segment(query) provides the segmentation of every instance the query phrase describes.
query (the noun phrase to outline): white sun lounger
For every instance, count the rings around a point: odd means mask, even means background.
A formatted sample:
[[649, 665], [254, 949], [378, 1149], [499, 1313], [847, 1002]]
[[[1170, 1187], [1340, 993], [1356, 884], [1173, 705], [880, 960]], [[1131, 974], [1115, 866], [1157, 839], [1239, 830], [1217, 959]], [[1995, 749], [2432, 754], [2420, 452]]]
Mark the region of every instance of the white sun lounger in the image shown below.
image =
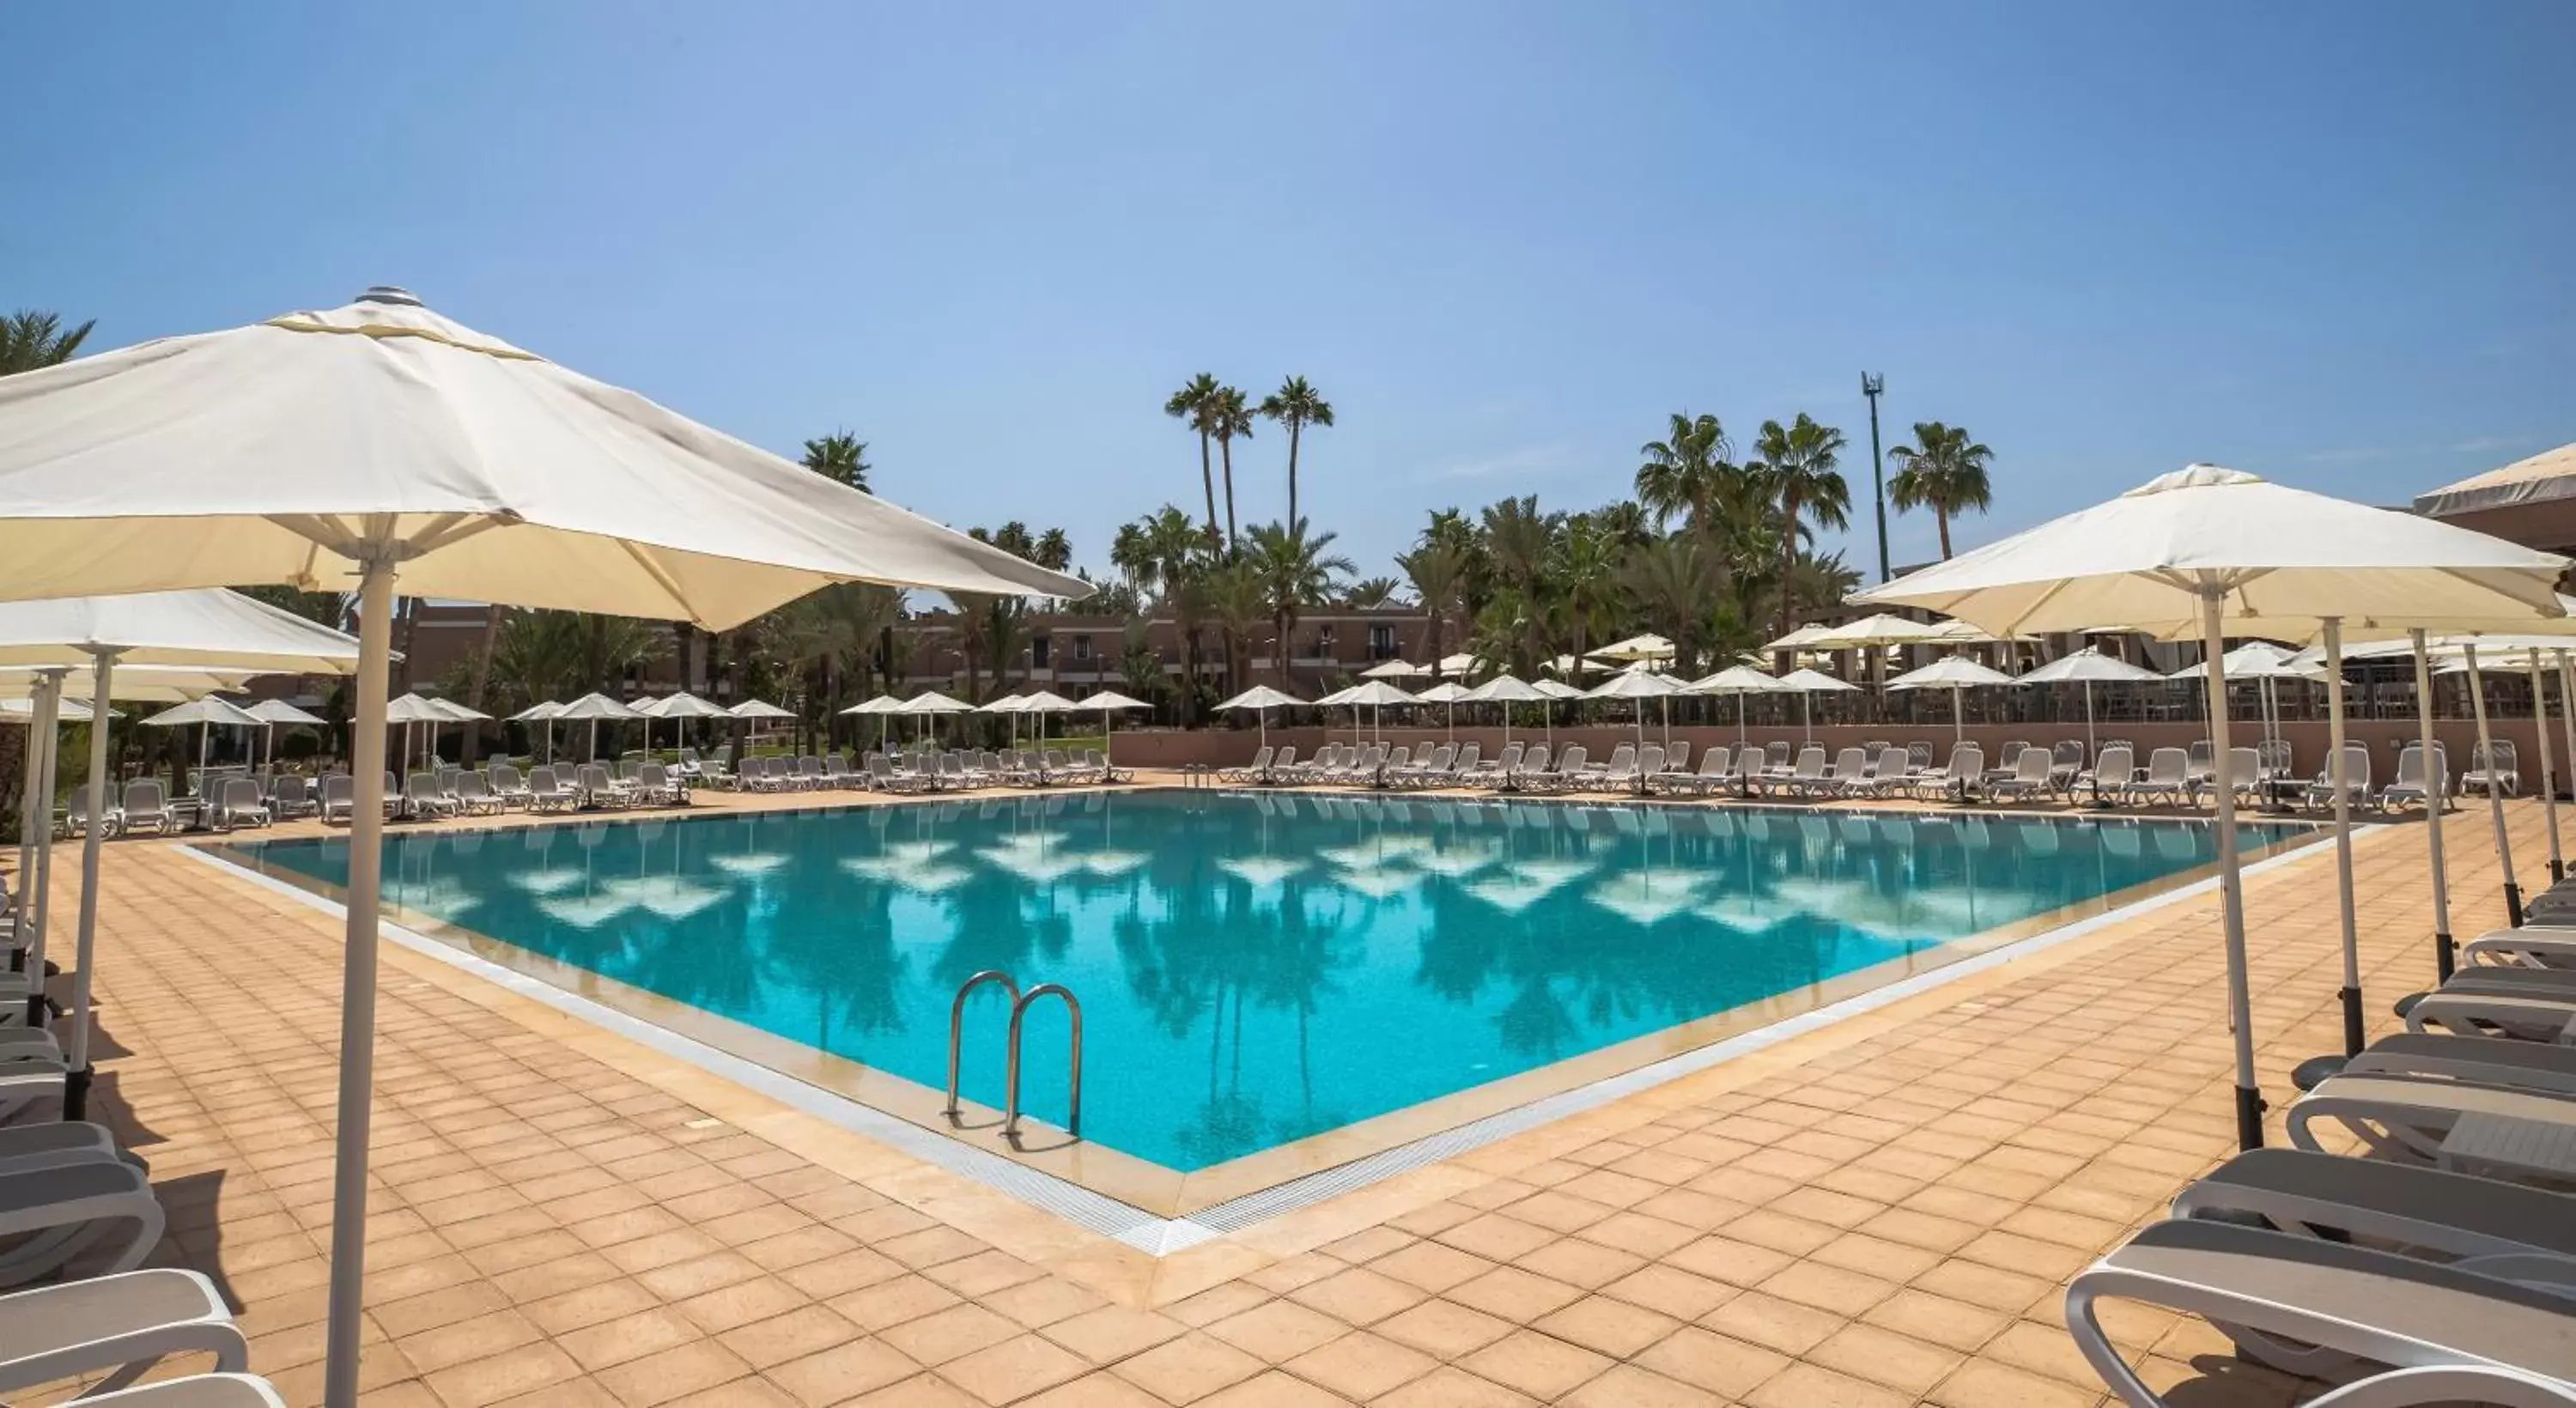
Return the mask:
[[2295, 1149], [2266, 1148], [2240, 1153], [2182, 1191], [2173, 1205], [2174, 1217], [2261, 1218], [2275, 1230], [2367, 1244], [2450, 1260], [2473, 1257], [2535, 1255], [2569, 1258], [2576, 1266], [2576, 1220], [2567, 1195], [2444, 1170]]
[[2310, 1408], [2400, 1408], [2451, 1402], [2484, 1402], [2520, 1408], [2569, 1408], [2576, 1403], [2576, 1308], [2563, 1294], [2383, 1251], [2201, 1219], [2178, 1219], [2151, 1226], [2074, 1278], [2067, 1294], [2066, 1319], [2080, 1351], [2112, 1390], [2132, 1408], [2162, 1408], [2169, 1403], [2134, 1372], [2102, 1326], [2096, 1305], [2103, 1298], [2133, 1300], [2196, 1315], [2225, 1328], [2237, 1342], [2310, 1348], [2379, 1366], [2366, 1377], [2309, 1400]]
[[2485, 1036], [2404, 1032], [2383, 1036], [2349, 1059], [2340, 1074], [2434, 1077], [2477, 1084], [2576, 1096], [2576, 1046]]
[[2494, 931], [2468, 941], [2460, 952], [2462, 966], [2513, 966], [2576, 970], [2576, 928], [2554, 928], [2537, 925]]
[[285, 1408], [285, 1401], [266, 1380], [250, 1374], [214, 1373], [161, 1381], [79, 1400], [86, 1405], [102, 1405], [106, 1408]]
[[2329, 1078], [2291, 1104], [2284, 1119], [2293, 1146], [2321, 1151], [2320, 1128], [2337, 1126], [2356, 1136], [2375, 1157], [2422, 1165], [2437, 1164], [2444, 1139], [2465, 1114], [2489, 1115], [2576, 1130], [2576, 1098], [2424, 1077], [2340, 1074]]
[[219, 1373], [238, 1373], [248, 1365], [248, 1344], [213, 1283], [199, 1272], [174, 1268], [150, 1268], [0, 1295], [0, 1393], [12, 1393], [57, 1379], [109, 1372], [93, 1392], [109, 1392], [127, 1385], [165, 1356], [211, 1352]]
[[0, 1174], [0, 1238], [23, 1237], [0, 1255], [0, 1288], [20, 1286], [54, 1273], [120, 1227], [130, 1225], [121, 1242], [111, 1240], [109, 1275], [138, 1267], [162, 1235], [166, 1219], [141, 1170], [123, 1162], [103, 1160]]
[[30, 1171], [62, 1165], [120, 1160], [140, 1170], [145, 1167], [139, 1158], [119, 1150], [106, 1126], [84, 1121], [45, 1121], [0, 1127], [0, 1174]]

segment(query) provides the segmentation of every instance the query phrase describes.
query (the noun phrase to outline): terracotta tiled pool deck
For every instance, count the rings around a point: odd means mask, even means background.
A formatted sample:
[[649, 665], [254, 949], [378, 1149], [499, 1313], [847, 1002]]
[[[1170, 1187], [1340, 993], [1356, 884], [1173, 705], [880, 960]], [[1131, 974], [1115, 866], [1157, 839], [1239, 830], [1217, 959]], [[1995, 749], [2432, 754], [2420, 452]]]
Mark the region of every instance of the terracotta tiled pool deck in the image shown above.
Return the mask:
[[[1762, 1051], [1165, 1258], [1153, 1258], [429, 957], [385, 949], [368, 1279], [370, 1404], [786, 1404], [1304, 1405], [1749, 1404], [1765, 1408], [2012, 1408], [2109, 1402], [2060, 1326], [2062, 1283], [2233, 1147], [2218, 906], [2204, 894]], [[335, 919], [158, 842], [107, 847], [97, 981], [104, 1072], [94, 1104], [151, 1163], [172, 1227], [157, 1257], [213, 1274], [240, 1305], [258, 1370], [296, 1404], [320, 1400], [340, 943]], [[2249, 883], [2256, 1030], [2267, 1095], [2286, 1104], [2289, 1068], [2340, 1043], [2332, 848], [2311, 847]], [[2365, 835], [2357, 859], [2365, 988], [2379, 1030], [2393, 998], [2430, 980], [2424, 835], [2410, 822]], [[2194, 1380], [2197, 1407], [2294, 1403], [2313, 1387], [2238, 1362], [2205, 1325], [2115, 1306], [2112, 1329], [2159, 1386]], [[2448, 821], [2457, 934], [2502, 922], [2497, 870], [2482, 807]], [[2543, 877], [2538, 804], [2510, 806], [2525, 881]]]

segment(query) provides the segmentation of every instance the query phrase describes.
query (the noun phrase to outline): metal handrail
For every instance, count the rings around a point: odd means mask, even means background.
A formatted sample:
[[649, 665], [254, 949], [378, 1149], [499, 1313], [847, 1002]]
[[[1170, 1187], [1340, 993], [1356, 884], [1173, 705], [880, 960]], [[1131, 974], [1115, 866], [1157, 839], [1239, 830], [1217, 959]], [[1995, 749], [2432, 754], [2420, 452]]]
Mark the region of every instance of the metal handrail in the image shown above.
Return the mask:
[[983, 970], [972, 975], [960, 986], [954, 997], [949, 1027], [947, 1077], [945, 1114], [954, 1122], [960, 1111], [960, 1065], [963, 1009], [970, 994], [979, 986], [988, 982], [997, 982], [1010, 992], [1014, 1006], [1011, 1027], [1015, 1069], [1019, 1008], [1025, 1002], [1016, 983], [1008, 974], [998, 970]]
[[1068, 1011], [1070, 1027], [1068, 1134], [1078, 1139], [1080, 1135], [1083, 1054], [1083, 1022], [1081, 1006], [1069, 989], [1059, 984], [1049, 983], [1034, 987], [1015, 1001], [1009, 1026], [1006, 1068], [1006, 1115], [1002, 1134], [1016, 1142], [1021, 1111], [1021, 1046], [1024, 1019], [1029, 1007], [1040, 999], [1051, 995], [1061, 998]]

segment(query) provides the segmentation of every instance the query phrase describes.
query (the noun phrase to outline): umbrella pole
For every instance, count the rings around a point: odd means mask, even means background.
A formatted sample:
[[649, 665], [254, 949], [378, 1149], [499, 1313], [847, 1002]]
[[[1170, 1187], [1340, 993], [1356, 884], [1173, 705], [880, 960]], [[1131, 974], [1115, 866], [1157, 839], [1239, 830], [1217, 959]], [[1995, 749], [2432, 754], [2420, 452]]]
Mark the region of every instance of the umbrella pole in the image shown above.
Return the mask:
[[2532, 687], [2535, 731], [2541, 767], [2541, 792], [2544, 808], [2550, 872], [2553, 883], [2565, 879], [2565, 869], [2560, 846], [2560, 836], [2556, 811], [2553, 749], [2549, 737], [2545, 689], [2538, 650], [2529, 652], [2527, 661]]
[[[29, 903], [33, 905], [33, 939], [27, 949], [29, 970], [39, 975], [44, 973], [50, 925], [50, 866], [52, 850], [50, 811], [58, 780], [60, 707], [66, 670], [54, 670], [45, 674], [49, 684], [38, 707], [43, 733], [37, 819], [37, 844], [31, 889], [25, 872], [21, 872], [21, 915], [26, 916]], [[29, 1027], [43, 1026], [48, 1012], [42, 978], [31, 986], [26, 1022]]]
[[44, 929], [39, 915], [42, 906], [41, 857], [43, 842], [50, 838], [50, 772], [55, 730], [55, 715], [63, 673], [55, 671], [39, 674], [32, 700], [24, 762], [21, 845], [19, 849], [17, 915], [27, 941], [19, 955], [23, 970], [34, 973], [25, 1024], [31, 1028], [43, 1024]]
[[73, 1024], [65, 1050], [64, 1120], [77, 1122], [85, 1118], [86, 1098], [93, 1076], [88, 1057], [93, 959], [98, 903], [103, 822], [107, 812], [108, 718], [114, 650], [95, 651], [89, 746], [89, 814], [84, 826], [81, 891], [76, 928]]
[[[2561, 692], [2560, 716], [2568, 747], [2567, 755], [2572, 769], [2576, 769], [2576, 671], [2571, 671], [2569, 652], [2563, 649], [2558, 652], [2558, 664]], [[2571, 796], [2576, 796], [2576, 790], [2571, 790]]]
[[356, 680], [358, 721], [346, 896], [347, 919], [329, 1290], [325, 1401], [329, 1408], [357, 1408], [359, 1388], [369, 1144], [371, 1122], [383, 799], [382, 792], [394, 570], [391, 552], [381, 545], [362, 561], [359, 614], [360, 652]]
[[2225, 700], [2222, 619], [2223, 592], [2205, 587], [2202, 597], [2203, 628], [2207, 650], [2207, 685], [2212, 711], [2213, 756], [2217, 763], [2215, 842], [2218, 850], [2227, 968], [2228, 1000], [2235, 1047], [2237, 1124], [2240, 1149], [2262, 1148], [2264, 1102], [2256, 1079], [2250, 1017], [2250, 998], [2235, 806], [2235, 782]]
[[2426, 801], [2427, 836], [2433, 910], [2437, 980], [2447, 982], [2454, 968], [2454, 946], [2451, 931], [2442, 825], [2447, 806], [2448, 775], [2434, 731], [2429, 653], [2425, 630], [2410, 630], [2415, 656], [2415, 679], [2419, 708], [2419, 742]]
[[2082, 685], [2085, 707], [2087, 734], [2087, 754], [2099, 757], [2095, 741], [2095, 720], [2091, 682], [2088, 678]]
[[28, 883], [34, 872], [41, 765], [41, 745], [46, 695], [55, 685], [51, 676], [39, 675], [31, 698], [26, 747], [23, 751], [22, 774], [21, 833], [15, 874], [19, 885], [18, 914], [31, 942], [34, 937], [33, 921], [28, 917]]
[[2525, 917], [2510, 846], [2492, 749], [2482, 683], [2475, 643], [2464, 643], [2464, 656], [2468, 671], [2479, 753], [2485, 757], [2487, 776], [2486, 789], [2495, 844], [2502, 873], [2509, 923], [2514, 928], [2522, 927]]
[[2346, 739], [2341, 618], [2328, 617], [2322, 621], [2329, 702], [2329, 779], [2333, 789], [2336, 830], [2336, 860], [2343, 967], [2342, 1003], [2347, 1057], [2360, 1054], [2365, 1043], [2357, 933]]

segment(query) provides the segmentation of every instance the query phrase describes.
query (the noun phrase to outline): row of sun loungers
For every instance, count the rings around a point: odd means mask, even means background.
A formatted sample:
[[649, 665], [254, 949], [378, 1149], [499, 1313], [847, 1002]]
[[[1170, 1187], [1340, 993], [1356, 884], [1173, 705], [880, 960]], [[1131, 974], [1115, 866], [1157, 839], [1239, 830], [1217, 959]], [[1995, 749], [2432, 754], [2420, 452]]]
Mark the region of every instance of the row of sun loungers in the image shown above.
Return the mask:
[[[2563, 884], [2535, 900], [2536, 924], [2471, 939], [2451, 980], [2402, 1004], [2409, 1030], [2377, 1040], [2289, 1106], [2284, 1119], [2293, 1148], [2246, 1152], [2183, 1191], [2167, 1221], [2152, 1225], [2073, 1279], [2065, 1317], [2081, 1352], [2123, 1402], [2143, 1408], [2166, 1403], [2114, 1346], [2099, 1307], [2104, 1300], [2134, 1300], [2201, 1317], [2228, 1335], [2244, 1358], [2286, 1373], [2338, 1381], [2317, 1403], [2576, 1405], [2576, 1194], [2576, 1055], [2576, 884]], [[2361, 1157], [2329, 1152], [2329, 1144], [2352, 1146]]]
[[745, 759], [737, 785], [748, 791], [781, 792], [828, 790], [870, 790], [893, 793], [959, 791], [1001, 786], [1079, 785], [1131, 780], [1131, 772], [1112, 768], [1100, 750], [953, 750], [938, 754], [898, 755], [870, 752], [855, 767], [842, 755]]

